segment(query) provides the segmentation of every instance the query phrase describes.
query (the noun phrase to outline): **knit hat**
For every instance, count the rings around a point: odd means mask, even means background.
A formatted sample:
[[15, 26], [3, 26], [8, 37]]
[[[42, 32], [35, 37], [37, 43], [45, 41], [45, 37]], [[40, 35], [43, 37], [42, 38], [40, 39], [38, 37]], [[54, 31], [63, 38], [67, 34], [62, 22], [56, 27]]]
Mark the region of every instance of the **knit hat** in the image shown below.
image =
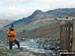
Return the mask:
[[13, 23], [11, 26], [12, 27], [14, 27]]

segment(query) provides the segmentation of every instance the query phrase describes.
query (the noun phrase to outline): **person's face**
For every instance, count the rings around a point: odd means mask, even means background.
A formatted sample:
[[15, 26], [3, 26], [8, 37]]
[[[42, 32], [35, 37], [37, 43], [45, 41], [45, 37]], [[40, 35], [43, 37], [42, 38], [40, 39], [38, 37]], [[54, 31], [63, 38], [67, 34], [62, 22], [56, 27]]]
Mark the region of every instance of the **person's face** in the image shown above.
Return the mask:
[[11, 27], [11, 29], [14, 29], [14, 27]]

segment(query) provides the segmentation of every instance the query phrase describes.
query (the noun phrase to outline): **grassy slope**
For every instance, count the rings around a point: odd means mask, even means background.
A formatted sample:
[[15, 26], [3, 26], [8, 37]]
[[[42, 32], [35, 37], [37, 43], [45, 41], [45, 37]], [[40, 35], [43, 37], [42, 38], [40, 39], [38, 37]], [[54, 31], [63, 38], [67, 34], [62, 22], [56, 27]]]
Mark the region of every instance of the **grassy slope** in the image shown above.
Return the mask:
[[31, 24], [24, 27], [19, 28], [21, 29], [17, 29], [16, 28], [17, 32], [22, 32], [23, 30], [30, 31], [35, 29], [38, 28], [42, 27], [51, 23], [52, 22], [40, 22], [36, 24]]
[[50, 56], [51, 55], [52, 56], [52, 53], [34, 53], [29, 51], [25, 51], [13, 50], [4, 49], [0, 49], [0, 56]]
[[28, 51], [24, 50], [26, 51], [16, 50], [12, 50], [4, 49], [0, 49], [0, 56], [30, 56], [30, 55], [34, 56], [32, 52]]
[[[57, 23], [56, 22], [55, 23], [54, 22], [52, 23], [51, 22], [41, 22], [36, 24], [28, 25], [28, 26], [26, 26], [24, 28], [17, 30], [17, 37], [23, 38], [22, 37], [59, 37], [59, 23], [58, 22]], [[4, 31], [3, 33], [0, 34], [3, 39], [3, 37], [6, 37], [6, 31]], [[25, 32], [24, 30], [27, 30], [28, 32]], [[23, 30], [23, 31], [22, 30]]]
[[[28, 32], [25, 32], [19, 33], [17, 37], [21, 37], [19, 38], [26, 37], [47, 37], [45, 38], [50, 37], [50, 38], [53, 37], [59, 37], [59, 26], [58, 22], [54, 22], [56, 23], [52, 23], [39, 28], [32, 30]], [[34, 27], [36, 27], [35, 25]]]
[[21, 51], [17, 50], [12, 50], [4, 49], [0, 49], [0, 56], [7, 56], [8, 52], [9, 53], [15, 54]]
[[[47, 21], [43, 22], [40, 22], [36, 24], [32, 24], [24, 26], [20, 28], [16, 29], [17, 33], [21, 33], [20, 34], [25, 31], [30, 31], [28, 32], [33, 31], [34, 31], [34, 30], [39, 28], [40, 30], [41, 27], [45, 27], [47, 25], [51, 24], [53, 22]], [[3, 29], [3, 31], [0, 35], [2, 36], [0, 37], [5, 37], [6, 35], [7, 30], [5, 29]]]

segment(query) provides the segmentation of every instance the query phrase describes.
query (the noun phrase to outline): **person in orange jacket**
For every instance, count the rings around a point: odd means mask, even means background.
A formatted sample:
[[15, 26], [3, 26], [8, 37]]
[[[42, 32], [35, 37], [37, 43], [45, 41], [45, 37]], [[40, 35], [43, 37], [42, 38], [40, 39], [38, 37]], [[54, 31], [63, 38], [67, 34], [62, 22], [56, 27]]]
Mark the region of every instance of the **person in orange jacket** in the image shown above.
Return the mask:
[[14, 41], [16, 45], [17, 43], [18, 49], [20, 49], [20, 45], [18, 41], [17, 42], [15, 35], [16, 37], [16, 31], [14, 30], [14, 26], [13, 23], [9, 29], [8, 29], [7, 33], [9, 44], [9, 49], [12, 49], [13, 43]]

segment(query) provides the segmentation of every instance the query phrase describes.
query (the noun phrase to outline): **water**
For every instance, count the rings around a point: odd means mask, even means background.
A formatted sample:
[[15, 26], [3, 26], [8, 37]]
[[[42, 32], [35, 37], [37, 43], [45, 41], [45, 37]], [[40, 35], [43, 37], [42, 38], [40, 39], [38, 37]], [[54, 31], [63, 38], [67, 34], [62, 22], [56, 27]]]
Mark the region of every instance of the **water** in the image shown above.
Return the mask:
[[[23, 50], [27, 50], [35, 53], [53, 53], [54, 52], [54, 50], [46, 49], [45, 48], [52, 47], [54, 46], [55, 48], [60, 46], [57, 46], [57, 43], [59, 43], [59, 41], [57, 40], [52, 41], [53, 39], [47, 39], [47, 40], [43, 38], [25, 38], [26, 39], [20, 40], [20, 45], [23, 48]], [[0, 44], [0, 48], [8, 48], [9, 49], [8, 45], [5, 45], [6, 43], [4, 44], [2, 43], [2, 44]], [[17, 48], [17, 45], [15, 45], [13, 46], [14, 49]], [[48, 41], [47, 41], [48, 40]], [[8, 44], [8, 43], [7, 43]]]
[[[30, 39], [25, 41], [24, 41], [20, 43], [21, 47], [24, 49], [22, 50], [26, 49], [33, 52], [38, 53], [53, 53], [53, 51], [51, 50], [47, 50], [43, 48], [43, 45], [40, 49], [39, 46], [41, 46], [40, 43], [42, 42], [36, 42], [41, 39]], [[15, 48], [17, 48], [16, 44], [14, 47]]]

